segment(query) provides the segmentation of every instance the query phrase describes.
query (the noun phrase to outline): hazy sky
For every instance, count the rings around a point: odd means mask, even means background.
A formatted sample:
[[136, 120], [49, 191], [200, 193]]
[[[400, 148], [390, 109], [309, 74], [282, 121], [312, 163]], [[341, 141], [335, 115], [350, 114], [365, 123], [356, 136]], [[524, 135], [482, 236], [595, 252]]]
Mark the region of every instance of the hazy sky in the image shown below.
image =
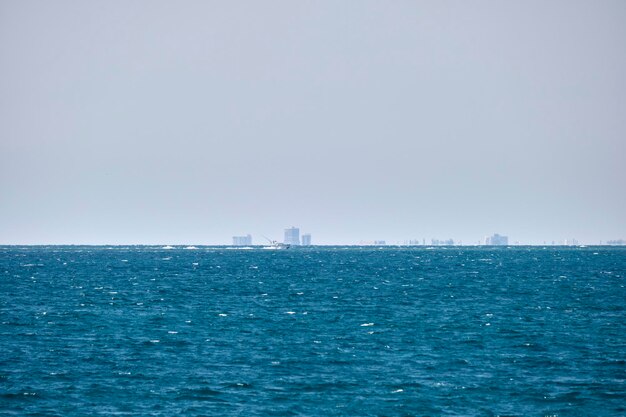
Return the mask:
[[587, 242], [626, 237], [626, 1], [612, 1], [356, 1], [58, 1], [0, 0], [0, 243], [178, 243], [209, 244], [230, 243], [232, 235], [251, 233], [259, 244], [262, 234], [282, 240], [283, 228], [293, 225], [312, 233], [314, 243], [352, 243], [372, 239], [453, 238], [470, 244], [493, 232], [509, 235], [511, 241], [538, 242], [575, 238]]

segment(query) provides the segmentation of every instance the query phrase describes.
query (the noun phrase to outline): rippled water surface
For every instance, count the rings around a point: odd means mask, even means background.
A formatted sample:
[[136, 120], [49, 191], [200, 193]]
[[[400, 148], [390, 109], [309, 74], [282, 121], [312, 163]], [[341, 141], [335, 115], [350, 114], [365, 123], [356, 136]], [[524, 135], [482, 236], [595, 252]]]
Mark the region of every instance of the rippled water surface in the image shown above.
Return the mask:
[[38, 416], [120, 415], [251, 416], [622, 416], [626, 414], [626, 347], [625, 292], [626, 249], [605, 247], [495, 248], [298, 248], [278, 251], [261, 249], [126, 247], [0, 247], [0, 414]]

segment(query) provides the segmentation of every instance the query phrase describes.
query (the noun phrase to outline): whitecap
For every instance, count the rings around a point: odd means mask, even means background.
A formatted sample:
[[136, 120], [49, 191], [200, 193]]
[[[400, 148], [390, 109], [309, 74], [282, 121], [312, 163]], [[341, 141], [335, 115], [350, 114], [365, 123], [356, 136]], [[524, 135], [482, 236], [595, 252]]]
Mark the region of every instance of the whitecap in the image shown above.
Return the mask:
[[364, 323], [359, 326], [363, 327], [369, 327], [374, 325], [374, 323]]
[[163, 246], [162, 249], [169, 250], [174, 249], [174, 247], [169, 245], [165, 245], [167, 246]]
[[195, 246], [188, 246], [183, 249], [190, 250], [195, 250], [199, 249]]

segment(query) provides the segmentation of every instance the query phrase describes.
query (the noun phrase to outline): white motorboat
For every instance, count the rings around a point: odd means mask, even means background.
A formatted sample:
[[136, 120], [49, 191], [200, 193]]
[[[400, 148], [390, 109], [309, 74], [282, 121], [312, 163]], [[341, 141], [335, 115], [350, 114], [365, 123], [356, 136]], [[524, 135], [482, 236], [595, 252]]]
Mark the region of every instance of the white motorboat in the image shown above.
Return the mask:
[[270, 240], [270, 239], [264, 236], [267, 241], [268, 239], [269, 245], [265, 246], [263, 246], [263, 249], [269, 249], [280, 250], [289, 249], [291, 245], [274, 240]]

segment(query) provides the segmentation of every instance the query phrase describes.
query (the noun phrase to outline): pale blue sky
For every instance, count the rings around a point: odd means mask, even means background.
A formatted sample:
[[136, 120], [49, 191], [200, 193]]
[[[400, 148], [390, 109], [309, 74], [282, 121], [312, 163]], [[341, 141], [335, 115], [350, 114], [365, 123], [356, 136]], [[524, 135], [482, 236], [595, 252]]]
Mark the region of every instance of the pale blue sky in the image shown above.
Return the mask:
[[0, 243], [229, 243], [232, 235], [251, 233], [260, 244], [262, 234], [281, 239], [283, 228], [294, 225], [313, 234], [314, 243], [351, 243], [372, 239], [453, 238], [469, 244], [497, 231], [515, 240], [538, 243], [575, 237], [584, 243], [626, 237], [625, 147], [626, 121], [626, 3], [622, 1], [219, 1], [0, 1]]

